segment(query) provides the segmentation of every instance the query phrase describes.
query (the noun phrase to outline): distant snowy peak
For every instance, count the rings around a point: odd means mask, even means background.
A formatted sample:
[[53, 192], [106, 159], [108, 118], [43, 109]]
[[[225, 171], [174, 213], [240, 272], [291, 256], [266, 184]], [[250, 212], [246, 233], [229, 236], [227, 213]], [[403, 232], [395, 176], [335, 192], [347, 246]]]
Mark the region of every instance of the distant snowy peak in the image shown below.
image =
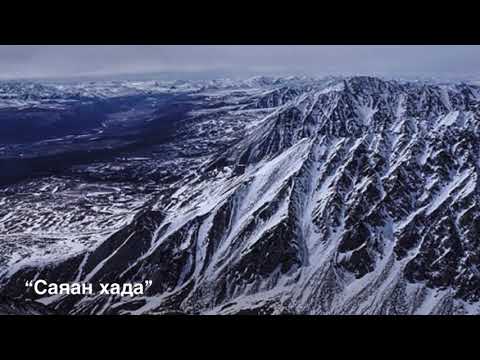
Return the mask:
[[124, 81], [120, 80], [112, 81], [62, 82], [51, 81], [47, 82], [35, 81], [6, 81], [0, 82], [0, 100], [10, 99], [24, 100], [31, 99], [52, 99], [76, 97], [104, 97], [121, 96], [153, 92], [190, 92], [199, 91], [203, 89], [268, 88], [312, 84], [321, 80], [312, 78], [302, 77], [267, 77], [263, 76], [242, 80], [225, 79], [188, 81], [184, 80], [166, 81], [161, 80], [139, 81]]

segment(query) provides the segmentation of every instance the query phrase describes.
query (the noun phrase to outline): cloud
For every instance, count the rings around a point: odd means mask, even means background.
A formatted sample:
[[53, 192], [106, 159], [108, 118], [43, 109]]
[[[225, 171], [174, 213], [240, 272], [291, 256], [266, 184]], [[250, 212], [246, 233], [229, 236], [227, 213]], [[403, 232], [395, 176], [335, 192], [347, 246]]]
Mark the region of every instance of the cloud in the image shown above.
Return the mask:
[[321, 75], [333, 74], [338, 75], [365, 74], [395, 76], [406, 75], [447, 76], [457, 76], [475, 75], [479, 73], [480, 46], [398, 46], [388, 45], [378, 46], [360, 45], [352, 46], [256, 45], [235, 46], [225, 45], [204, 46], [172, 45], [167, 46], [145, 45], [28, 45], [10, 46], [2, 45], [0, 49], [0, 78], [60, 77], [155, 72], [188, 74], [205, 72], [212, 76], [241, 76], [256, 75], [261, 73], [285, 75], [290, 74]]

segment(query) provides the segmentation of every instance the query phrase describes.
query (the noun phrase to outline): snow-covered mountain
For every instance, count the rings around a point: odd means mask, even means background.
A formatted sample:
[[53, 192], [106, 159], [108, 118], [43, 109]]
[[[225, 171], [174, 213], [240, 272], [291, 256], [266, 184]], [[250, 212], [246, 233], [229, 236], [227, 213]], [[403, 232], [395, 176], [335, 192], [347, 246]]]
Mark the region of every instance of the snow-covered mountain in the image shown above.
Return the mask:
[[[242, 81], [181, 82], [174, 85], [152, 82], [146, 87], [124, 83], [120, 88], [138, 89], [113, 102], [101, 84], [87, 96], [107, 114], [74, 135], [11, 144], [0, 149], [0, 166], [17, 171], [17, 177], [6, 180], [0, 190], [0, 293], [15, 299], [32, 298], [56, 312], [75, 314], [159, 314], [177, 312], [192, 314], [431, 314], [480, 314], [480, 214], [479, 209], [480, 87], [468, 84], [392, 81], [370, 77], [330, 78], [259, 78]], [[154, 281], [144, 297], [58, 295], [41, 298], [25, 291], [25, 281], [39, 278], [54, 282], [131, 282]], [[110, 95], [118, 85], [108, 85]], [[68, 99], [64, 89], [55, 88]], [[20, 164], [29, 169], [19, 173]]]
[[109, 98], [145, 95], [190, 93], [202, 92], [208, 90], [212, 91], [223, 90], [241, 90], [274, 88], [284, 86], [301, 86], [314, 85], [327, 80], [323, 78], [314, 78], [294, 76], [290, 77], [275, 77], [259, 76], [242, 80], [230, 79], [200, 80], [193, 81], [179, 80], [158, 80], [142, 81], [122, 80], [71, 82], [73, 81], [53, 82], [29, 81], [0, 81], [0, 108], [62, 108], [73, 102], [90, 101], [100, 98]]

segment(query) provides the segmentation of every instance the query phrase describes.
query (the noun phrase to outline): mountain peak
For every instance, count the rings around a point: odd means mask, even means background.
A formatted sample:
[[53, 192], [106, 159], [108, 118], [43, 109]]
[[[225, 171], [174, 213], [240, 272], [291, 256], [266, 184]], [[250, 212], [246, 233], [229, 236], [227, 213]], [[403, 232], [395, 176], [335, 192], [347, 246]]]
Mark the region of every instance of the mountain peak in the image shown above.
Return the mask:
[[[63, 313], [80, 314], [240, 313], [251, 312], [314, 314], [480, 314], [480, 208], [479, 203], [480, 99], [478, 87], [397, 81], [365, 76], [317, 79], [260, 77], [256, 79], [168, 83], [103, 83], [57, 88], [59, 99], [37, 97], [12, 105], [25, 94], [10, 96], [4, 119], [22, 124], [32, 137], [19, 144], [15, 139], [0, 150], [2, 168], [23, 173], [23, 177], [0, 187], [0, 229], [3, 237], [0, 246], [0, 294], [17, 299], [25, 293], [25, 282], [34, 278], [57, 282], [105, 282], [132, 283], [152, 280], [145, 296], [133, 299], [115, 296], [39, 296], [38, 300]], [[73, 88], [89, 93], [88, 99], [71, 96]], [[0, 134], [5, 137], [7, 121], [0, 121]]]

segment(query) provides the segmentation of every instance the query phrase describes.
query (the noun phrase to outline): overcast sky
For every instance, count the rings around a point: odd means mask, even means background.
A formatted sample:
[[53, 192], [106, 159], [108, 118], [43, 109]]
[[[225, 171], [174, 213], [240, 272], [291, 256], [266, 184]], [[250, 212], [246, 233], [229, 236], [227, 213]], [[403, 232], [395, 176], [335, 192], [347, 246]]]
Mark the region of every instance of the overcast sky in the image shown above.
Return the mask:
[[20, 45], [16, 46], [0, 45], [0, 79], [28, 78], [69, 77], [126, 74], [157, 73], [174, 74], [180, 78], [197, 77], [202, 73], [207, 77], [240, 77], [263, 74], [270, 75], [306, 75], [321, 76], [330, 74], [343, 75], [423, 76], [460, 77], [480, 75], [480, 46], [371, 46], [367, 45], [355, 46], [291, 46], [250, 45], [240, 46], [205, 46], [117, 45], [113, 46], [97, 45]]

